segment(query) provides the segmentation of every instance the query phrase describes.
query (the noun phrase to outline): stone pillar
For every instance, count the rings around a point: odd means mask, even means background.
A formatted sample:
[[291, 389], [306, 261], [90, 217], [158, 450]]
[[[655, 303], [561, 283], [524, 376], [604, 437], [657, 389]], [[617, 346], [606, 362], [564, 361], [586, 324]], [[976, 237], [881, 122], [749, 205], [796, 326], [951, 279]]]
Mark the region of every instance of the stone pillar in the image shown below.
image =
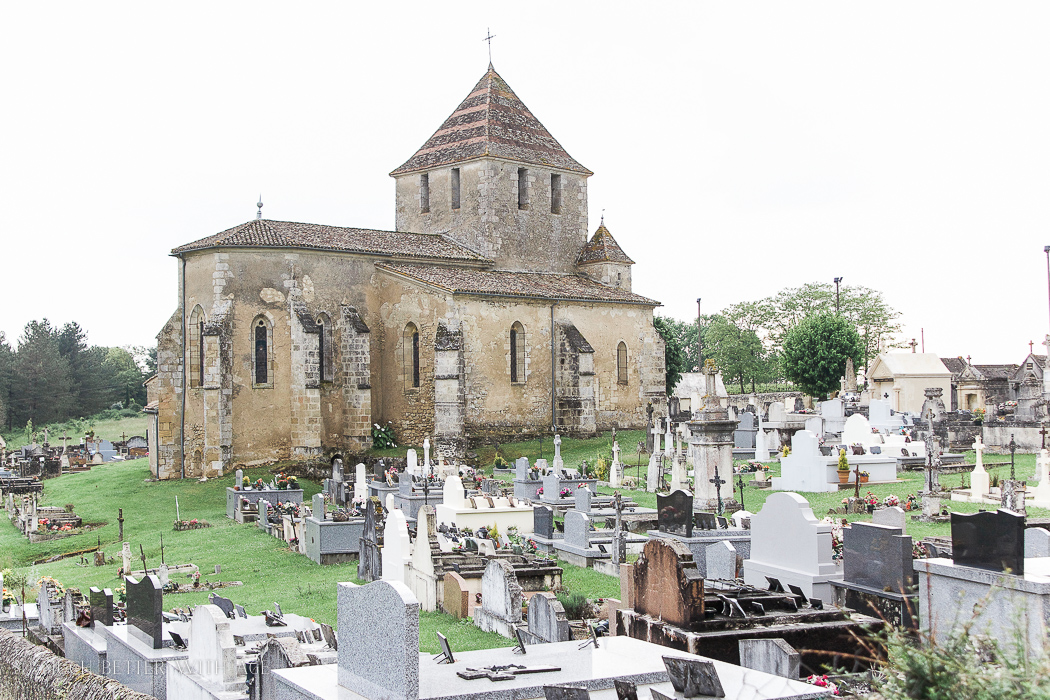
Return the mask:
[[[691, 459], [694, 469], [694, 506], [703, 509], [717, 509], [718, 497], [714, 484], [710, 482], [717, 466], [720, 477], [731, 484], [733, 469], [733, 458], [732, 453], [734, 442], [733, 432], [736, 428], [736, 421], [732, 420], [727, 409], [722, 408], [717, 396], [717, 371], [713, 365], [703, 367], [707, 386], [702, 409], [694, 412], [694, 420], [687, 424], [690, 432], [689, 447]], [[728, 490], [722, 497], [723, 503], [732, 499], [732, 491]]]
[[321, 429], [322, 425], [320, 395], [320, 364], [318, 326], [302, 302], [292, 301], [291, 306], [291, 388], [291, 458], [307, 458], [321, 454]]
[[342, 396], [344, 401], [343, 440], [345, 447], [359, 452], [371, 448], [371, 435], [372, 419], [371, 412], [370, 331], [355, 307], [341, 304], [340, 344]]
[[465, 432], [466, 398], [462, 331], [458, 320], [438, 322], [435, 344], [434, 405], [434, 430], [435, 446], [439, 454], [447, 458], [462, 459], [466, 450]]
[[596, 432], [594, 349], [571, 322], [560, 321], [556, 323], [557, 371], [557, 391], [556, 400], [558, 425], [561, 430], [579, 435], [591, 435]]

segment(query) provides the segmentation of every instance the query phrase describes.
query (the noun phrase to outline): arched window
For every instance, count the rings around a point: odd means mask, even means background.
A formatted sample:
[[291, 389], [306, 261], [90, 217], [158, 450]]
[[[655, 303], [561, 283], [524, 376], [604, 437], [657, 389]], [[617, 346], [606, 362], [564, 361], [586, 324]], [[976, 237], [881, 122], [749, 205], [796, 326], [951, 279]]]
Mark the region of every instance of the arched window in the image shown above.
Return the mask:
[[204, 334], [205, 316], [202, 307], [198, 305], [193, 310], [189, 318], [187, 343], [189, 356], [188, 360], [189, 370], [189, 385], [193, 388], [204, 386]]
[[317, 317], [316, 321], [318, 328], [318, 355], [319, 381], [332, 381], [334, 376], [333, 363], [333, 327], [330, 319], [327, 315], [322, 313]]
[[253, 321], [252, 328], [252, 371], [253, 385], [258, 387], [263, 386], [272, 386], [272, 327], [267, 318], [260, 316]]
[[525, 338], [524, 329], [520, 322], [515, 322], [512, 326], [510, 332], [510, 374], [512, 383], [524, 383], [526, 379], [525, 362]]
[[403, 337], [403, 365], [406, 388], [418, 388], [420, 384], [419, 332], [417, 328], [412, 322], [405, 326]]
[[617, 380], [619, 384], [628, 384], [628, 360], [627, 347], [625, 343], [621, 341], [618, 345], [617, 350]]

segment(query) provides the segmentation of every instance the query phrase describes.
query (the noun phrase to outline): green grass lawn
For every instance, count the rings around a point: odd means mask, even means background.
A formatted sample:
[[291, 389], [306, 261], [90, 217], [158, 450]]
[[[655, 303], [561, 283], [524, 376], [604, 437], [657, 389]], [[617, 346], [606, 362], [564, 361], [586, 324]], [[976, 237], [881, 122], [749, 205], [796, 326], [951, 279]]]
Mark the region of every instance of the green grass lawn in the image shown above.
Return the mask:
[[[94, 430], [96, 437], [111, 441], [121, 440], [122, 435], [129, 437], [137, 435], [145, 437], [147, 428], [148, 418], [146, 414], [141, 413], [133, 417], [124, 417], [113, 419], [87, 421], [88, 428]], [[75, 430], [64, 423], [48, 425], [50, 445], [61, 446], [61, 435], [68, 435], [71, 439], [69, 444], [78, 444], [84, 433]], [[24, 432], [21, 428], [2, 434], [7, 446], [8, 450], [18, 449], [26, 444]], [[39, 442], [44, 440], [43, 427], [37, 428]]]
[[[102, 523], [100, 528], [62, 539], [30, 544], [10, 521], [0, 523], [0, 567], [26, 571], [33, 583], [46, 574], [85, 593], [90, 586], [118, 588], [121, 546], [118, 540], [118, 509], [124, 508], [124, 538], [132, 544], [135, 567], [140, 568], [139, 545], [143, 547], [150, 569], [160, 564], [161, 536], [167, 564], [194, 563], [200, 568], [202, 584], [210, 580], [242, 581], [245, 585], [219, 591], [253, 613], [272, 608], [276, 600], [284, 610], [336, 625], [336, 582], [356, 581], [356, 562], [321, 567], [253, 525], [241, 525], [225, 518], [225, 488], [233, 483], [233, 476], [206, 481], [150, 481], [147, 460], [99, 465], [88, 471], [45, 481], [43, 504], [63, 506], [71, 502], [86, 524]], [[448, 636], [453, 649], [468, 650], [512, 645], [512, 641], [442, 613], [423, 612], [420, 616], [420, 646], [423, 651], [438, 653], [437, 630]], [[620, 588], [617, 579], [564, 564], [566, 588], [594, 597], [615, 595]], [[58, 554], [93, 547], [101, 539], [105, 553], [117, 561], [104, 567], [81, 564], [79, 556], [45, 564], [32, 563]], [[201, 592], [164, 595], [165, 609], [207, 603], [208, 591], [202, 588]], [[182, 519], [198, 518], [212, 523], [210, 528], [177, 532], [172, 529], [176, 514], [176, 495]], [[320, 489], [318, 484], [301, 478], [307, 502]], [[266, 468], [244, 470], [252, 479], [268, 477]], [[220, 576], [211, 575], [216, 564], [221, 565]]]

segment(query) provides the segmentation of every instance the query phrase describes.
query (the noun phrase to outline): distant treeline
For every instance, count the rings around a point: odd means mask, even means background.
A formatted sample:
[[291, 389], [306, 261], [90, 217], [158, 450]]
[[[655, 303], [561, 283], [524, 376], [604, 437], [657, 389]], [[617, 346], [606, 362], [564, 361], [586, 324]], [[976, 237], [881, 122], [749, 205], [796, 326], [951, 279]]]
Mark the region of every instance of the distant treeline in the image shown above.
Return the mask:
[[23, 426], [29, 421], [38, 426], [101, 413], [104, 409], [141, 407], [146, 401], [145, 379], [156, 371], [156, 348], [88, 346], [86, 332], [75, 321], [58, 328], [45, 319], [28, 323], [14, 349], [0, 330], [0, 425], [10, 429]]

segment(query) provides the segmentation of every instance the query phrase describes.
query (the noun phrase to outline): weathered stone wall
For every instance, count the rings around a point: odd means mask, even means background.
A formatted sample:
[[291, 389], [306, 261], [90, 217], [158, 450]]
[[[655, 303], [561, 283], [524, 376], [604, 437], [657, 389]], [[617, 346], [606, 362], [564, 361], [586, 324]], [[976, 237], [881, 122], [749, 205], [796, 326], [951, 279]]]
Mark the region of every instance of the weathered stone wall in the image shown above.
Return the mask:
[[[451, 167], [441, 167], [428, 172], [429, 190], [429, 212], [421, 212], [419, 172], [396, 177], [396, 229], [403, 232], [442, 233], [493, 260], [499, 269], [575, 273], [574, 263], [587, 238], [587, 178], [579, 173], [492, 159], [485, 159], [456, 164], [460, 171], [460, 209], [452, 210]], [[561, 214], [551, 212], [551, 174], [561, 174]], [[528, 205], [519, 210], [518, 177], [519, 166], [528, 169]]]
[[147, 385], [147, 402], [158, 402], [157, 437], [157, 451], [150, 454], [150, 467], [152, 475], [160, 479], [178, 478], [181, 473], [181, 448], [180, 444], [181, 424], [179, 417], [181, 410], [183, 364], [181, 346], [182, 313], [180, 308], [171, 316], [158, 335], [157, 374]]
[[0, 698], [7, 700], [67, 700], [71, 698], [82, 700], [152, 700], [152, 696], [136, 692], [117, 682], [92, 673], [72, 661], [65, 659], [6, 630], [0, 629]]

